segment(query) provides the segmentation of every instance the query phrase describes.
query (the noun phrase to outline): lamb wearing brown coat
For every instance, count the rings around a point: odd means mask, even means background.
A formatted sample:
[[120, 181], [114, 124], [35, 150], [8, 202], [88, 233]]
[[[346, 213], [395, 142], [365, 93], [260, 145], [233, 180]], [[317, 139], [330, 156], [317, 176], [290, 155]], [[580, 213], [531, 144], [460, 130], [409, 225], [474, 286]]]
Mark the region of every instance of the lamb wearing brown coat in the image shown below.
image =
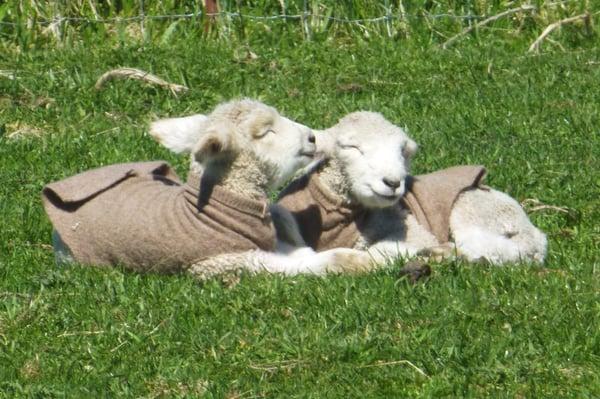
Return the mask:
[[545, 235], [533, 226], [519, 204], [506, 194], [480, 185], [486, 173], [484, 167], [474, 166], [455, 167], [427, 175], [413, 177], [409, 175], [410, 161], [418, 147], [401, 129], [374, 112], [356, 112], [344, 117], [336, 126], [316, 134], [317, 149], [327, 155], [327, 159], [311, 172], [295, 181], [281, 193], [278, 204], [292, 213], [298, 225], [277, 221], [281, 236], [301, 246], [294, 233], [299, 228], [303, 240], [316, 251], [342, 246], [369, 251], [374, 260], [381, 262], [391, 257], [416, 255], [420, 253], [448, 256], [457, 253], [471, 261], [485, 259], [494, 264], [524, 261], [544, 262], [547, 244]]
[[165, 162], [151, 162], [113, 165], [89, 171], [46, 186], [43, 191], [44, 206], [54, 226], [55, 249], [58, 260], [104, 266], [120, 264], [135, 271], [188, 272], [201, 279], [233, 269], [245, 269], [252, 272], [266, 271], [289, 274], [358, 271], [369, 263], [368, 254], [345, 248], [318, 253], [306, 247], [285, 253], [273, 253], [278, 247], [268, 202], [268, 193], [313, 159], [315, 149], [314, 136], [311, 130], [282, 116], [272, 108], [253, 100], [239, 100], [220, 105], [209, 115], [159, 121], [153, 124], [151, 134], [174, 152], [191, 152], [191, 167], [186, 184], [182, 183]]

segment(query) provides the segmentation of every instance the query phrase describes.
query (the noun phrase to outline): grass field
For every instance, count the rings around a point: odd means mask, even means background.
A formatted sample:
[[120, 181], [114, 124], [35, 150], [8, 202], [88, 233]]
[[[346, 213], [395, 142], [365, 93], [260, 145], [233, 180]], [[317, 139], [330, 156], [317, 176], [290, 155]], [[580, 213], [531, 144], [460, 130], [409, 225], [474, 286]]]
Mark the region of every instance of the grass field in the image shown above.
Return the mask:
[[[413, 36], [401, 39], [353, 37], [354, 32], [305, 40], [301, 32], [209, 39], [178, 32], [134, 41], [121, 31], [95, 40], [91, 32], [63, 43], [31, 39], [9, 30], [0, 42], [0, 336], [0, 397], [214, 397], [237, 398], [272, 397], [600, 397], [600, 48], [597, 34], [582, 34], [578, 25], [554, 33], [539, 55], [526, 54], [529, 46], [544, 26], [516, 32], [498, 28], [468, 36], [444, 52], [438, 46], [444, 39], [413, 29]], [[315, 128], [330, 126], [347, 113], [358, 109], [375, 110], [407, 129], [421, 147], [413, 166], [416, 174], [466, 162], [484, 164], [489, 168], [488, 183], [522, 201], [530, 197], [563, 210], [547, 208], [530, 213], [533, 222], [549, 235], [549, 256], [543, 268], [521, 265], [502, 268], [449, 262], [435, 265], [431, 280], [414, 286], [398, 276], [402, 260], [375, 274], [357, 277], [333, 276], [325, 278], [262, 276], [244, 276], [237, 285], [216, 281], [200, 284], [184, 276], [138, 275], [118, 270], [55, 266], [50, 245], [51, 226], [39, 202], [42, 185], [90, 168], [117, 162], [168, 159], [184, 177], [188, 161], [165, 151], [145, 133], [153, 118], [207, 111], [223, 100], [243, 96], [256, 97], [278, 108], [284, 114]], [[93, 85], [102, 72], [121, 66], [137, 67], [191, 88], [179, 98], [164, 89], [134, 81], [114, 81], [98, 92]]]

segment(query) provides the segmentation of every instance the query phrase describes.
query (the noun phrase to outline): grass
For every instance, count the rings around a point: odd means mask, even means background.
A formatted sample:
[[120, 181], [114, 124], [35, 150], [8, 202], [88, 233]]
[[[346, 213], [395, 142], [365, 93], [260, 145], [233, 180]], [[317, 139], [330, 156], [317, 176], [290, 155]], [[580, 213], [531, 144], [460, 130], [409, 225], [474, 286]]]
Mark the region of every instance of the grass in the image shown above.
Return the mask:
[[[13, 41], [4, 40], [0, 60], [0, 210], [3, 222], [0, 232], [0, 397], [353, 397], [600, 397], [600, 312], [599, 299], [600, 201], [600, 115], [600, 53], [596, 39], [567, 29], [554, 36], [566, 51], [553, 44], [538, 56], [525, 55], [535, 32], [507, 39], [503, 32], [467, 37], [448, 52], [434, 48], [426, 35], [400, 41], [335, 37], [305, 41], [295, 34], [222, 40], [194, 39], [174, 34], [167, 43], [127, 41], [116, 35], [113, 40], [81, 42], [16, 49]], [[155, 117], [207, 111], [223, 100], [241, 96], [258, 97], [291, 117], [316, 128], [330, 126], [348, 112], [359, 109], [377, 110], [399, 125], [405, 125], [421, 147], [413, 167], [417, 173], [462, 163], [484, 163], [489, 169], [488, 183], [521, 200], [532, 198], [569, 209], [567, 213], [547, 210], [531, 213], [532, 220], [549, 235], [550, 248], [545, 267], [519, 266], [500, 268], [453, 263], [437, 264], [429, 282], [413, 286], [397, 276], [402, 260], [373, 275], [357, 277], [333, 276], [329, 278], [244, 276], [236, 286], [213, 281], [201, 285], [184, 276], [137, 275], [123, 271], [81, 267], [57, 268], [49, 244], [51, 227], [40, 204], [42, 185], [92, 167], [120, 162], [167, 158], [185, 176], [186, 160], [168, 153], [146, 135], [147, 123]], [[114, 81], [98, 92], [92, 86], [104, 71], [119, 66], [138, 67], [191, 88], [179, 99], [167, 91], [132, 81]], [[257, 59], [239, 56], [250, 49]]]

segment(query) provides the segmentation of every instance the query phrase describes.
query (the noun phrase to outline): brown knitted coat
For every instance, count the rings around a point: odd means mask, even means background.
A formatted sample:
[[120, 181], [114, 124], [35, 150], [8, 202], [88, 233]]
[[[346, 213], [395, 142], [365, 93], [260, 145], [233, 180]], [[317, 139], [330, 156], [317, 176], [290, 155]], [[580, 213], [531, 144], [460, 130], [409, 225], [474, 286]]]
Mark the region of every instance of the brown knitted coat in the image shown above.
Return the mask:
[[275, 232], [266, 201], [256, 201], [241, 197], [218, 186], [205, 187], [198, 175], [191, 173], [186, 184], [182, 183], [166, 162], [152, 162], [119, 164], [91, 170], [48, 185], [43, 190], [42, 196], [45, 209], [55, 228], [78, 262], [86, 264], [101, 265], [121, 264], [135, 270], [145, 271], [178, 272], [195, 262], [217, 254], [239, 252], [256, 249], [273, 250], [275, 245]]
[[[302, 236], [307, 244], [315, 250], [323, 250], [339, 247], [353, 247], [367, 223], [371, 211], [362, 207], [344, 203], [319, 181], [318, 172], [306, 175], [292, 182], [280, 195], [278, 203], [292, 212], [299, 226]], [[449, 241], [449, 220], [452, 207], [459, 194], [467, 189], [479, 186], [485, 175], [485, 168], [481, 166], [457, 166], [429, 174], [409, 177], [407, 181], [407, 192], [398, 205], [409, 209], [420, 223], [437, 238], [440, 243]]]
[[317, 173], [310, 173], [295, 180], [280, 193], [278, 203], [291, 212], [298, 224], [302, 236], [308, 246], [318, 251], [339, 247], [353, 247], [368, 216], [368, 211], [360, 206], [353, 206], [344, 202], [327, 188], [320, 180]]

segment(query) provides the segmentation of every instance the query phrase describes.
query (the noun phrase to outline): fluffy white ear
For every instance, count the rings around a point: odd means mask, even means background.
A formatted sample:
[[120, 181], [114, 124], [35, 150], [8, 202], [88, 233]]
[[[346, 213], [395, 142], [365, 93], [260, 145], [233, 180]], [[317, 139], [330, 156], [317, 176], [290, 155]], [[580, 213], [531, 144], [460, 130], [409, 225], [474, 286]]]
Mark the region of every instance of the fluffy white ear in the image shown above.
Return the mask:
[[327, 157], [334, 155], [336, 140], [333, 133], [329, 130], [319, 131], [314, 130], [316, 141], [317, 152]]
[[403, 154], [405, 158], [413, 158], [416, 153], [418, 149], [418, 144], [411, 139], [408, 139], [407, 143], [403, 149]]
[[199, 139], [194, 143], [192, 151], [194, 157], [198, 162], [203, 163], [212, 159], [225, 156], [236, 150], [236, 143], [234, 139], [235, 133], [235, 129], [234, 125], [226, 121], [221, 121], [205, 124], [205, 130], [201, 132]]
[[156, 139], [160, 143], [167, 148], [176, 153], [187, 153], [191, 152], [203, 133], [207, 116], [200, 114], [185, 117], [164, 119], [153, 122], [150, 127], [150, 135]]

